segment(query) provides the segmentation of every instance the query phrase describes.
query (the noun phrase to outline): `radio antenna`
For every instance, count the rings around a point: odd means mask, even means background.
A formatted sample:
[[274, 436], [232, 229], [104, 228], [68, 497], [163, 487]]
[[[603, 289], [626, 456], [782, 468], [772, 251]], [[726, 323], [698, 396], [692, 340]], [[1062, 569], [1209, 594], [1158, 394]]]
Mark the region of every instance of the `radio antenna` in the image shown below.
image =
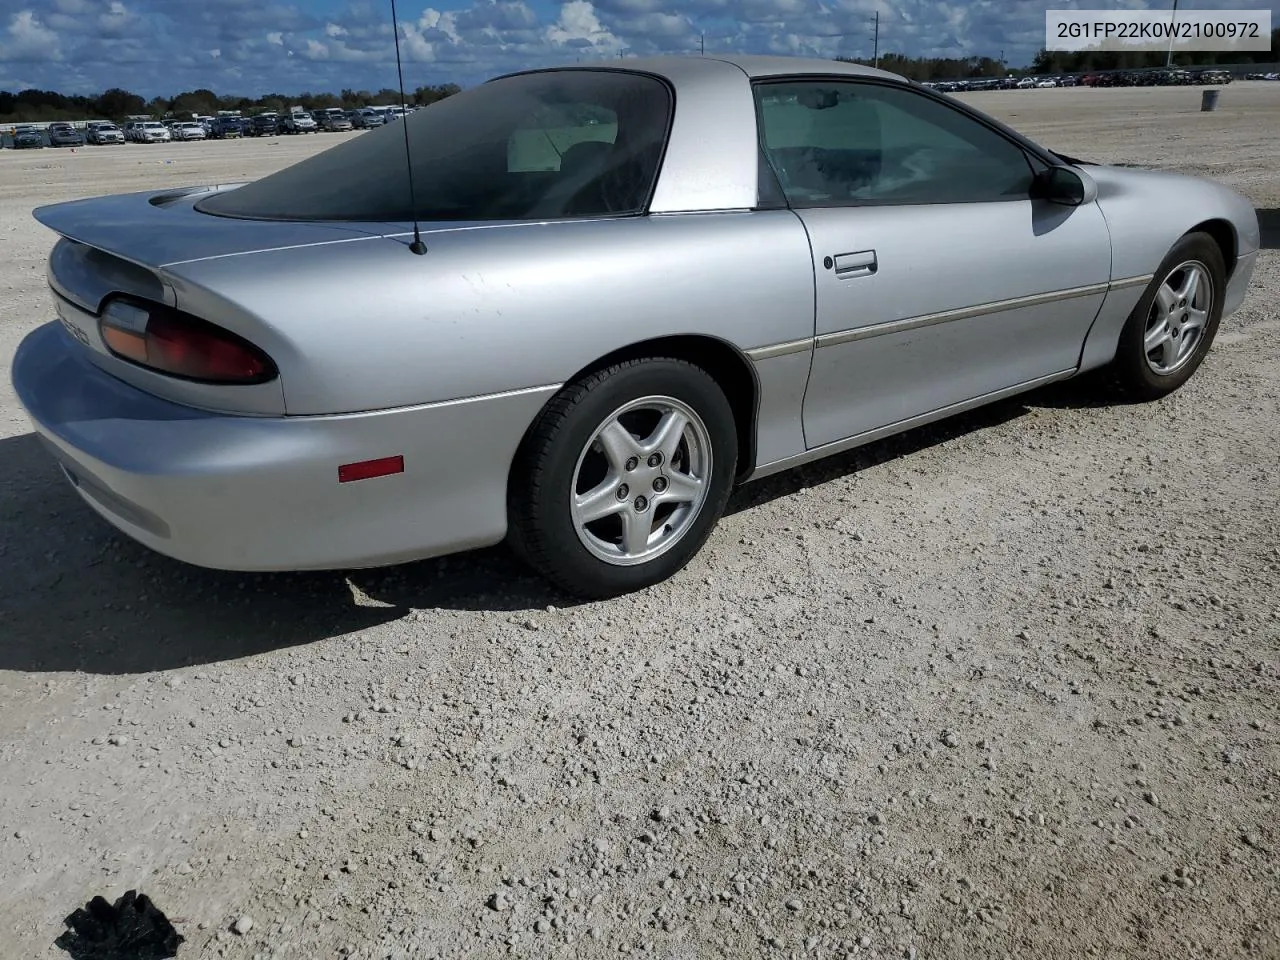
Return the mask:
[[412, 162], [408, 129], [408, 117], [403, 112], [406, 103], [398, 31], [398, 23], [395, 0], [390, 0], [393, 23], [393, 33], [395, 42], [396, 60], [401, 101], [400, 108], [400, 122], [403, 129], [405, 152], [408, 175], [408, 182], [413, 221], [414, 239], [409, 248], [412, 253], [423, 256], [428, 249], [421, 239], [414, 183], [414, 168]]

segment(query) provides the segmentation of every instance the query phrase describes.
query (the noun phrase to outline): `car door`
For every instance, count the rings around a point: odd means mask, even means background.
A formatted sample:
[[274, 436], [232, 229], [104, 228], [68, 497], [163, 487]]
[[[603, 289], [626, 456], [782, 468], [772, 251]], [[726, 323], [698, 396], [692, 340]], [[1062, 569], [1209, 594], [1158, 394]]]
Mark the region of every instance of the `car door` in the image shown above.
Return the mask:
[[802, 413], [806, 445], [811, 448], [872, 432], [1073, 370], [1110, 278], [1110, 237], [1096, 203], [1070, 207], [1030, 198], [1036, 164], [1023, 147], [993, 127], [920, 88], [869, 78], [760, 81], [755, 88], [763, 152], [790, 206], [808, 231], [815, 270], [815, 350]]

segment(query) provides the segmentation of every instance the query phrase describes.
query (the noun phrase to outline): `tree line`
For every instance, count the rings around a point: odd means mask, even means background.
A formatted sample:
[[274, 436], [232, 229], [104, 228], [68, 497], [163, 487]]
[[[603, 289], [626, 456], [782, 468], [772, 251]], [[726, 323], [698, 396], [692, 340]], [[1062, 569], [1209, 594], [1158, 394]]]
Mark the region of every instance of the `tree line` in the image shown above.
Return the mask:
[[[286, 112], [295, 104], [309, 111], [336, 107], [354, 109], [368, 105], [393, 105], [401, 102], [399, 91], [388, 87], [377, 91], [344, 89], [339, 94], [303, 92], [294, 96], [273, 92], [257, 98], [217, 94], [207, 88], [183, 92], [171, 98], [157, 96], [149, 100], [126, 89], [112, 88], [100, 94], [89, 96], [66, 95], [55, 91], [28, 89], [17, 92], [0, 91], [0, 123], [37, 122], [96, 119], [119, 121], [128, 116], [148, 115], [158, 119], [178, 114], [216, 115], [219, 110], [238, 110], [245, 114], [270, 111]], [[459, 92], [461, 88], [455, 83], [421, 86], [405, 96], [411, 105], [425, 106]]]

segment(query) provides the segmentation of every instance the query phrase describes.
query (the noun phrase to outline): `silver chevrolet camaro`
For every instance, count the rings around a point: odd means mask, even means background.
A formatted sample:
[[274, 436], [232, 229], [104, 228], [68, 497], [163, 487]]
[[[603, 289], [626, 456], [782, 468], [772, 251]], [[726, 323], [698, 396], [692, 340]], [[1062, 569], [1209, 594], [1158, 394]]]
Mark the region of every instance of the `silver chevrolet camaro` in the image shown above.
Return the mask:
[[570, 593], [601, 598], [644, 587], [676, 573], [705, 542], [735, 485], [1095, 368], [1129, 396], [1154, 400], [1182, 386], [1206, 356], [1223, 315], [1239, 307], [1254, 268], [1260, 234], [1253, 206], [1221, 183], [1168, 173], [1104, 166], [1057, 155], [960, 102], [888, 73], [836, 62], [743, 56], [638, 59], [518, 73], [490, 81], [256, 181], [72, 201], [34, 211], [58, 236], [47, 267], [58, 319], [31, 332], [13, 359], [13, 383], [38, 432], [84, 500], [115, 526], [158, 551], [197, 565], [234, 570], [340, 569], [390, 564], [508, 541], [535, 568]]

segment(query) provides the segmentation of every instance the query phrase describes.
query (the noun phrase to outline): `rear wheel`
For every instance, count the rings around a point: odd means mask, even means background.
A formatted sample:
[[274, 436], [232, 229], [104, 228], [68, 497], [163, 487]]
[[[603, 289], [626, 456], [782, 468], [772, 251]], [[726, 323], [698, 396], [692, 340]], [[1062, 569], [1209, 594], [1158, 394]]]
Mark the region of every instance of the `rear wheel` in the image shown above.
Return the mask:
[[1218, 245], [1209, 235], [1197, 232], [1186, 235], [1176, 243], [1156, 272], [1152, 282], [1130, 316], [1121, 336], [1112, 371], [1120, 391], [1139, 400], [1156, 400], [1177, 390], [1194, 374], [1210, 348], [1219, 327], [1226, 282], [1225, 264]]
[[737, 431], [731, 407], [715, 380], [699, 367], [677, 359], [646, 359], [619, 363], [568, 386], [547, 405], [523, 442], [512, 471], [508, 494], [509, 538], [514, 550], [531, 566], [566, 591], [587, 598], [606, 598], [650, 586], [678, 572], [699, 551], [725, 507], [737, 465]]

